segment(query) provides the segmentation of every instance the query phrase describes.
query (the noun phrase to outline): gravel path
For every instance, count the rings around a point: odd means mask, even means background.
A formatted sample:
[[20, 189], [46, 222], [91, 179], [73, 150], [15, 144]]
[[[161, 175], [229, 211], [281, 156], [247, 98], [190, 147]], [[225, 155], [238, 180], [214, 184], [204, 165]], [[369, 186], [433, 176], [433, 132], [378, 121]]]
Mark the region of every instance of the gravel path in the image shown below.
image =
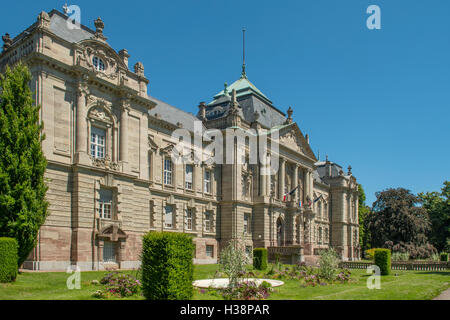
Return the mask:
[[437, 297], [432, 300], [450, 300], [450, 288], [444, 291]]

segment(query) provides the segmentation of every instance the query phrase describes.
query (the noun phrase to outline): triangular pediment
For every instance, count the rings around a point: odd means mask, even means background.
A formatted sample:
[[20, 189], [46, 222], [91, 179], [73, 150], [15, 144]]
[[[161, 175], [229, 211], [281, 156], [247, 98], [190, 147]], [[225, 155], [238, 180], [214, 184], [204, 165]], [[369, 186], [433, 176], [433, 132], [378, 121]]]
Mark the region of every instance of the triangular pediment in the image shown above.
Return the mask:
[[302, 154], [316, 161], [317, 161], [316, 157], [305, 137], [301, 131], [296, 123], [291, 124], [287, 125], [280, 129], [280, 146], [284, 146], [294, 151]]

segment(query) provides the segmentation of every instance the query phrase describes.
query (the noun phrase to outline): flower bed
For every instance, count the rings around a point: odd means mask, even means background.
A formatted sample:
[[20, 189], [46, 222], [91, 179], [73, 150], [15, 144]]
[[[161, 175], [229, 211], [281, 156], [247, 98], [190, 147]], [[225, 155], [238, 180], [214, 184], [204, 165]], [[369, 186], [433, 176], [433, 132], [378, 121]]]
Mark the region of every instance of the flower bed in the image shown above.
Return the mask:
[[[100, 280], [100, 284], [104, 285], [103, 288], [93, 293], [93, 296], [97, 298], [119, 297], [120, 298], [132, 296], [136, 294], [140, 293], [141, 287], [141, 282], [131, 275], [117, 272], [111, 272], [104, 277]], [[95, 279], [92, 283], [94, 284]]]

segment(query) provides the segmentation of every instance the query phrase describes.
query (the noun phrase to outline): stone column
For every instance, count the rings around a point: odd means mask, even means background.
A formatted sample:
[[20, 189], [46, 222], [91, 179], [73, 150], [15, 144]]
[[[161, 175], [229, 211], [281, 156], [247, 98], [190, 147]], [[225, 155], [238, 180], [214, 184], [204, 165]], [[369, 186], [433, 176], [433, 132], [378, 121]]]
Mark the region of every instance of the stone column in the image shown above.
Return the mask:
[[77, 96], [76, 122], [76, 150], [75, 163], [88, 163], [88, 159], [87, 134], [88, 130], [87, 125], [87, 110], [86, 101], [88, 94], [87, 78], [83, 76], [79, 81], [78, 85]]
[[[298, 187], [298, 164], [296, 164], [294, 165], [293, 178], [293, 185], [292, 187], [293, 189]], [[299, 191], [300, 190], [296, 190], [294, 194], [293, 200], [296, 204], [296, 207], [298, 207]]]
[[282, 200], [284, 196], [285, 192], [285, 161], [286, 163], [285, 159], [281, 158], [280, 158], [279, 183], [279, 198]]
[[[260, 163], [260, 196], [266, 196], [267, 194], [267, 177], [266, 173], [267, 173], [265, 168], [267, 167]], [[264, 166], [264, 168], [262, 167]], [[265, 174], [262, 174], [263, 173]]]
[[310, 178], [309, 169], [305, 168], [304, 171], [304, 197], [305, 205], [309, 205], [306, 202], [308, 196], [310, 197], [311, 201], [313, 201], [312, 196], [310, 191], [311, 187], [311, 183]]
[[127, 163], [128, 161], [128, 108], [128, 104], [126, 100], [125, 99], [122, 103], [120, 129], [121, 127], [120, 134], [120, 159], [123, 163]]

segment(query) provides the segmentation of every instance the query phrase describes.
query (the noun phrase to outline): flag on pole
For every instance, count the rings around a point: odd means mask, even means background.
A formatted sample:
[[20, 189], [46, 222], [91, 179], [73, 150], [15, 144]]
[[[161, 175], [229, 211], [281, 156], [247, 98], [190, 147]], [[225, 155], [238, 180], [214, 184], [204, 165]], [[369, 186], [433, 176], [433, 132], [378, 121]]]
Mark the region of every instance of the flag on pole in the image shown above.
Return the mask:
[[285, 202], [288, 195], [290, 195], [294, 194], [296, 190], [299, 186], [296, 187], [286, 194], [285, 194], [283, 198], [283, 202]]
[[323, 195], [320, 195], [320, 196], [316, 198], [313, 202], [315, 203], [321, 198], [322, 198]]

